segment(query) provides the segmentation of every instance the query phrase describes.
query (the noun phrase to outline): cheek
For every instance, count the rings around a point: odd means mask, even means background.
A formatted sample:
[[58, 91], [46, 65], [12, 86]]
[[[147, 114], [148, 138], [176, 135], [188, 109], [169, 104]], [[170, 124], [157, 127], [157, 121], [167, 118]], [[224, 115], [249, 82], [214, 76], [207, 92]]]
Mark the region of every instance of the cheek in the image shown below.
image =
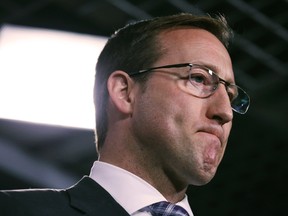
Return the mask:
[[189, 148], [189, 146], [183, 147], [191, 142], [191, 137], [197, 128], [197, 124], [203, 114], [203, 104], [200, 100], [189, 95], [184, 92], [174, 83], [170, 81], [171, 85], [167, 85], [168, 81], [164, 84], [158, 83], [151, 83], [144, 93], [138, 95], [135, 103], [133, 117], [133, 122], [132, 124], [135, 129], [139, 140], [150, 143], [154, 142], [158, 146], [163, 146], [167, 145], [167, 148]]
[[164, 104], [156, 95], [151, 95], [146, 93], [138, 97], [136, 102], [134, 106], [134, 109], [132, 121], [132, 125], [134, 129], [135, 134], [140, 140], [137, 141], [144, 141], [149, 142], [155, 139], [157, 133], [158, 135], [165, 132], [165, 125], [167, 125], [167, 109], [168, 103]]
[[135, 132], [138, 137], [139, 141], [148, 143], [153, 144], [159, 146], [164, 146], [168, 143], [176, 142], [172, 140], [178, 137], [179, 139], [180, 134], [184, 127], [186, 117], [184, 117], [183, 106], [184, 106], [183, 101], [179, 99], [180, 95], [176, 96], [172, 91], [159, 90], [158, 86], [158, 90], [154, 89], [154, 92], [148, 90], [138, 98], [134, 108], [133, 118], [133, 122], [132, 124], [135, 130]]
[[227, 144], [231, 129], [232, 129], [232, 122], [233, 121], [229, 122], [224, 125], [223, 124], [223, 129], [224, 133], [225, 143]]

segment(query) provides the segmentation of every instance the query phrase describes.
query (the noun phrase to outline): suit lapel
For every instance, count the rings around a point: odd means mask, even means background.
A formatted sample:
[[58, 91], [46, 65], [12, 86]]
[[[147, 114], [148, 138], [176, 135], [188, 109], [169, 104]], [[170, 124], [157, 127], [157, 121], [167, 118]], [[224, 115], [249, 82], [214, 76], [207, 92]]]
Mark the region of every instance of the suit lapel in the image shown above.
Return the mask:
[[97, 215], [101, 216], [105, 215], [106, 216], [130, 216], [111, 196], [111, 195], [92, 179], [86, 176], [85, 175], [78, 183], [67, 190], [70, 197], [71, 206], [85, 213], [90, 216], [97, 216]]

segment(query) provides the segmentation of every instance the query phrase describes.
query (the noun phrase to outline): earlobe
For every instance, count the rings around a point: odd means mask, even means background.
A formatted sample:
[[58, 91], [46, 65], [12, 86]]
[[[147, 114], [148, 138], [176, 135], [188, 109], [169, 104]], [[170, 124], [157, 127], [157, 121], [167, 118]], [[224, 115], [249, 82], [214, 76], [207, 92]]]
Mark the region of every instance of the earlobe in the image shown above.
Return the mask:
[[114, 71], [109, 77], [107, 82], [107, 86], [110, 98], [113, 103], [117, 108], [120, 111], [127, 114], [131, 112], [132, 108], [132, 101], [131, 91], [133, 87], [134, 82], [133, 81], [129, 76], [128, 74], [123, 71]]

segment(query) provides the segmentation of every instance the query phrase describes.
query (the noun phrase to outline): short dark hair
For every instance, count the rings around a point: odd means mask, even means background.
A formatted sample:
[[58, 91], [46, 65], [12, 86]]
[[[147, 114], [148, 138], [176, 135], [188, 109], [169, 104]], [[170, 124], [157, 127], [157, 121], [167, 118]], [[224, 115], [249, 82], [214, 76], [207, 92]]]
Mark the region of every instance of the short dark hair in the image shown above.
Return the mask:
[[102, 146], [106, 137], [108, 121], [107, 118], [107, 102], [109, 97], [107, 87], [107, 81], [111, 73], [117, 70], [122, 70], [128, 73], [128, 74], [142, 69], [151, 67], [161, 56], [161, 44], [156, 42], [160, 33], [166, 30], [180, 28], [197, 28], [207, 30], [218, 38], [227, 49], [233, 33], [227, 24], [225, 17], [220, 15], [214, 18], [208, 15], [202, 15], [200, 16], [187, 13], [181, 13], [179, 14], [154, 18], [131, 23], [120, 29], [113, 34], [107, 42], [100, 55], [96, 67], [96, 74], [94, 90], [94, 99], [96, 110], [96, 126], [97, 146], [99, 150]]

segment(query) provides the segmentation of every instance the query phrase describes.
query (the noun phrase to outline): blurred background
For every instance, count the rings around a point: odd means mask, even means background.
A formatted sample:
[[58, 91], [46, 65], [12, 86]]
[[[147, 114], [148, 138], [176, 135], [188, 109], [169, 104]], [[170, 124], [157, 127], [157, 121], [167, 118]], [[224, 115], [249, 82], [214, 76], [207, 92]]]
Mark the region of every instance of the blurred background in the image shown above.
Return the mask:
[[[288, 126], [288, 0], [220, 0], [216, 1], [206, 0], [197, 1], [179, 0], [25, 0], [0, 0], [0, 7], [0, 127], [0, 189], [47, 187], [63, 188], [75, 183], [84, 175], [89, 174], [90, 168], [97, 157], [94, 142], [94, 113], [92, 99], [92, 85], [97, 57], [106, 40], [115, 30], [132, 21], [183, 12], [218, 14], [224, 14], [235, 32], [235, 38], [230, 50], [233, 62], [236, 81], [251, 95], [251, 108], [245, 116], [235, 114], [233, 128], [226, 154], [214, 179], [207, 186], [189, 188], [188, 194], [195, 215], [242, 215], [285, 215], [287, 211], [288, 195], [287, 183], [288, 161]], [[34, 43], [23, 46], [29, 41]], [[34, 114], [41, 118], [35, 118]]]

